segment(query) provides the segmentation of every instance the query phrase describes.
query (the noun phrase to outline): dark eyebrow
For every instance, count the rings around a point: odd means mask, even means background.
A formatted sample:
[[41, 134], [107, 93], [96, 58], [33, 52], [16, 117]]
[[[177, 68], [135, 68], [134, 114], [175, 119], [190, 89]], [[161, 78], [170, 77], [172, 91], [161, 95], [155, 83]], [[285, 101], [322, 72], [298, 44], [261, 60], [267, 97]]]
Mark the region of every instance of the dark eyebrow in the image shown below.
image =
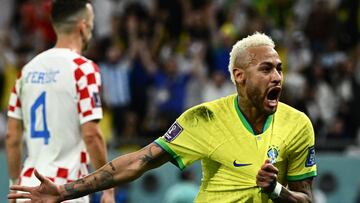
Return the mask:
[[264, 65], [272, 67], [273, 65], [273, 63], [269, 62], [263, 62], [259, 65]]
[[[265, 62], [267, 61], [263, 62], [259, 65], [264, 65], [272, 67], [275, 65], [271, 62]], [[281, 67], [282, 65], [281, 61], [280, 63], [277, 64], [276, 67], [277, 68]]]

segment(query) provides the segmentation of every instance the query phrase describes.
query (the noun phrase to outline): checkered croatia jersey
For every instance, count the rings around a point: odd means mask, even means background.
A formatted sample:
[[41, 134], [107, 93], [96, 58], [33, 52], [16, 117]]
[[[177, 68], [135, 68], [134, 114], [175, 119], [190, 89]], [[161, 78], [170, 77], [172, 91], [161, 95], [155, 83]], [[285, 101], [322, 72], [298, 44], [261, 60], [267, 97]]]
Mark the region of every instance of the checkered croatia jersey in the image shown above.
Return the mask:
[[63, 184], [77, 179], [88, 173], [86, 165], [88, 160], [87, 155], [80, 131], [80, 126], [85, 122], [102, 118], [102, 111], [100, 97], [100, 92], [101, 82], [99, 70], [95, 63], [68, 49], [53, 48], [42, 53], [37, 56], [24, 67], [11, 93], [9, 104], [8, 116], [17, 119], [22, 119], [24, 126], [24, 134], [28, 148], [28, 152], [20, 178], [21, 185], [33, 186], [39, 184], [33, 173], [35, 169], [58, 184]]

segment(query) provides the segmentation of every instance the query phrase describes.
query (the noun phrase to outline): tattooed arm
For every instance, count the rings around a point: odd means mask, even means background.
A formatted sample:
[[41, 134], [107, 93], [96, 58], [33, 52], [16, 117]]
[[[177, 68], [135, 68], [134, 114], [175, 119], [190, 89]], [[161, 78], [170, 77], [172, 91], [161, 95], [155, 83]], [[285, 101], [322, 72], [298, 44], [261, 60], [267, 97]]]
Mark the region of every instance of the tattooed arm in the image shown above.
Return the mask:
[[293, 181], [288, 183], [288, 188], [282, 187], [279, 198], [275, 199], [274, 201], [279, 203], [284, 202], [311, 202], [313, 201], [312, 188], [312, 177], [311, 179], [307, 179], [300, 181]]
[[121, 156], [113, 160], [101, 168], [90, 175], [84, 178], [68, 184], [64, 185], [64, 191], [63, 195], [65, 199], [71, 199], [101, 190], [113, 187], [122, 183], [126, 183], [131, 181], [141, 176], [144, 172], [148, 170], [159, 166], [165, 163], [170, 160], [170, 156], [165, 152], [157, 144], [153, 143], [138, 151]]
[[52, 182], [36, 172], [35, 174], [41, 182], [41, 185], [37, 187], [14, 186], [10, 188], [13, 190], [17, 190], [27, 192], [27, 193], [8, 194], [8, 198], [30, 198], [34, 202], [60, 202], [65, 200], [77, 198], [94, 192], [110, 188], [120, 184], [129, 182], [139, 177], [148, 170], [158, 167], [167, 162], [171, 159], [170, 155], [161, 149], [156, 143], [152, 143], [136, 152], [123, 155], [111, 161], [99, 169], [85, 177], [64, 185], [59, 186], [52, 183]]

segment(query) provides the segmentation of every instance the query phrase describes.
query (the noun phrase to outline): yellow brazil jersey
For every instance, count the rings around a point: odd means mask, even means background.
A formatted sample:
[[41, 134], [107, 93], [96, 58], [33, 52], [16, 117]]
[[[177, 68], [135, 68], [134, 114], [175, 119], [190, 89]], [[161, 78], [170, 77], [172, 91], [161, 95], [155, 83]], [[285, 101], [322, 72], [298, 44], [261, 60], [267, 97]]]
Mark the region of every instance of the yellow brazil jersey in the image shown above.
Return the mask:
[[236, 94], [196, 106], [183, 113], [162, 137], [158, 138], [155, 142], [173, 156], [174, 162], [181, 170], [197, 160], [202, 160], [202, 183], [195, 202], [209, 202], [213, 203], [220, 202], [272, 202], [266, 194], [261, 192], [260, 188], [256, 186], [256, 174], [267, 158], [279, 169], [278, 181], [286, 186], [288, 181], [302, 180], [316, 175], [316, 171], [313, 128], [311, 122], [305, 114], [283, 103], [279, 103], [276, 113], [268, 117], [261, 134], [255, 135], [250, 125], [238, 107]]

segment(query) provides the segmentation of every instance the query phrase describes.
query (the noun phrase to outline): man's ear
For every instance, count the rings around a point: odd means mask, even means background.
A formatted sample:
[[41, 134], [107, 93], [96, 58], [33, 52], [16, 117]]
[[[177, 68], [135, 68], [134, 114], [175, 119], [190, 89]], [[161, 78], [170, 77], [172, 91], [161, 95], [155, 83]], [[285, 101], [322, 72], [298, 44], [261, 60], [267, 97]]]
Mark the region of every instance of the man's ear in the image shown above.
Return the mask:
[[82, 19], [78, 21], [77, 26], [80, 31], [81, 34], [83, 35], [85, 33], [86, 27], [86, 21], [83, 19]]
[[244, 84], [246, 79], [245, 78], [245, 73], [244, 69], [236, 67], [234, 67], [233, 71], [234, 79], [237, 84]]

